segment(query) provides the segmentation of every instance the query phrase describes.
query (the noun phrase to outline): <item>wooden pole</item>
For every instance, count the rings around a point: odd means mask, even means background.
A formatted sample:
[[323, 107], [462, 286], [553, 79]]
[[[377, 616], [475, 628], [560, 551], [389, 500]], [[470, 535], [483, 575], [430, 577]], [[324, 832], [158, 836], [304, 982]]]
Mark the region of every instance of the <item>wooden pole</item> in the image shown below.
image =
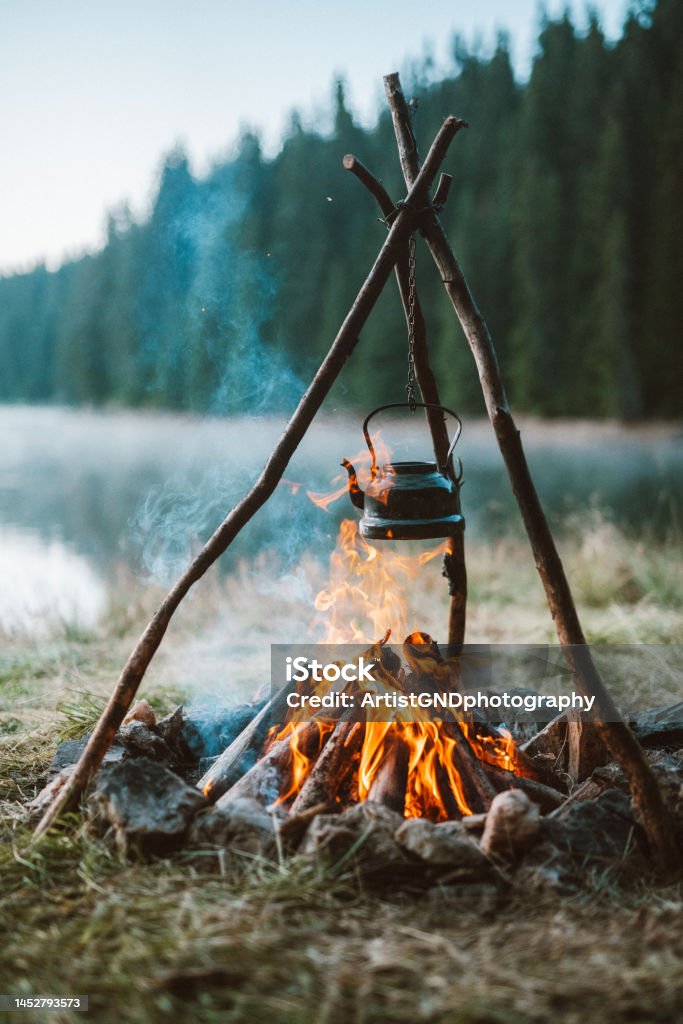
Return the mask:
[[[448, 538], [444, 564], [444, 575], [448, 582], [450, 598], [449, 606], [448, 643], [450, 647], [459, 647], [464, 643], [466, 622], [467, 580], [464, 547], [464, 532]], [[414, 304], [414, 351], [417, 382], [424, 402], [434, 405], [441, 405], [437, 383], [429, 359], [425, 319], [419, 298], [416, 292]], [[343, 166], [357, 177], [377, 201], [386, 223], [390, 225], [398, 210], [383, 185], [354, 155], [348, 153], [343, 159]], [[450, 443], [444, 415], [433, 408], [425, 411], [431, 434], [435, 458], [439, 465], [445, 464]], [[405, 315], [409, 317], [409, 259], [408, 248], [404, 247], [396, 263], [395, 272]], [[450, 176], [442, 175], [437, 191], [443, 202], [448, 191]]]
[[[612, 756], [620, 763], [628, 777], [633, 799], [657, 861], [662, 870], [672, 874], [680, 865], [680, 857], [671, 823], [655, 777], [635, 736], [620, 716], [595, 666], [582, 629], [566, 575], [531, 476], [518, 430], [512, 418], [497, 362], [494, 346], [486, 324], [474, 300], [436, 212], [433, 208], [423, 213], [420, 230], [431, 252], [474, 357], [487, 409], [520, 511], [559, 638], [577, 687], [584, 695], [595, 696], [596, 725]], [[420, 168], [417, 146], [411, 123], [410, 112], [401, 88], [398, 73], [384, 77], [385, 89], [392, 116], [403, 174], [408, 188], [414, 182]]]
[[73, 774], [44, 814], [36, 829], [36, 836], [45, 833], [61, 815], [75, 806], [93, 774], [98, 768], [128, 710], [148, 666], [162, 640], [173, 614], [189, 590], [224, 552], [241, 530], [272, 494], [296, 449], [345, 363], [357, 345], [359, 333], [386, 283], [401, 250], [414, 227], [420, 211], [428, 200], [428, 193], [452, 140], [462, 124], [455, 117], [447, 117], [437, 135], [425, 162], [395, 220], [373, 266], [324, 361], [300, 401], [282, 436], [257, 480], [245, 496], [230, 512], [169, 592], [136, 644]]

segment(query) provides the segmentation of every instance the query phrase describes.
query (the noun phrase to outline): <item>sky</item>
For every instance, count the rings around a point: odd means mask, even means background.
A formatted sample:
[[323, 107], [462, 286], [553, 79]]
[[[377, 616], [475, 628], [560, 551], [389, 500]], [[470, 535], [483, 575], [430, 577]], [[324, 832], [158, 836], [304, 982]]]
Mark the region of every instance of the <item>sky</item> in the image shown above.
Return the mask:
[[[136, 216], [145, 216], [163, 155], [179, 142], [188, 150], [195, 173], [200, 174], [231, 147], [242, 124], [260, 128], [267, 153], [274, 153], [291, 110], [297, 107], [310, 124], [329, 108], [333, 79], [341, 74], [347, 82], [348, 103], [362, 124], [370, 123], [381, 102], [383, 74], [408, 68], [410, 62], [431, 51], [439, 68], [448, 68], [454, 33], [490, 46], [500, 28], [510, 32], [514, 64], [520, 78], [528, 74], [541, 9], [537, 0], [346, 0], [342, 4], [315, 0], [0, 0], [0, 274], [27, 269], [44, 260], [50, 268], [102, 243], [106, 212], [127, 200]], [[594, 0], [608, 39], [619, 36], [627, 0]], [[577, 25], [585, 24], [585, 3], [548, 0], [544, 8], [554, 15], [569, 5]]]

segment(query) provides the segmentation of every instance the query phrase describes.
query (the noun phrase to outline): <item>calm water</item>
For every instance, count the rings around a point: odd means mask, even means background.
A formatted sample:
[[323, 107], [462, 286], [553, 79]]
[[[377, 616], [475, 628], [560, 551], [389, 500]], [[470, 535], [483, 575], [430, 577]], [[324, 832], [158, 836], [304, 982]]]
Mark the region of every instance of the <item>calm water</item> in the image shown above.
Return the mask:
[[[280, 419], [195, 420], [180, 416], [0, 406], [0, 626], [35, 629], [58, 620], [92, 623], [104, 607], [106, 589], [122, 563], [141, 577], [170, 582], [258, 473], [285, 423]], [[600, 507], [630, 530], [664, 533], [683, 504], [683, 435], [670, 428], [626, 430], [611, 426], [522, 424], [522, 432], [534, 477], [549, 516], [556, 525], [590, 505]], [[273, 544], [284, 563], [298, 559], [304, 550], [325, 555], [332, 548], [338, 520], [353, 511], [344, 497], [323, 513], [308, 500], [305, 491], [330, 491], [342, 456], [354, 458], [363, 445], [359, 420], [330, 418], [317, 421], [287, 471], [285, 484], [245, 530], [225, 559], [226, 564]], [[468, 532], [484, 536], [519, 528], [514, 502], [488, 423], [466, 423], [458, 449], [466, 471], [462, 497]], [[428, 438], [420, 421], [388, 421], [383, 432], [398, 457], [429, 457]]]

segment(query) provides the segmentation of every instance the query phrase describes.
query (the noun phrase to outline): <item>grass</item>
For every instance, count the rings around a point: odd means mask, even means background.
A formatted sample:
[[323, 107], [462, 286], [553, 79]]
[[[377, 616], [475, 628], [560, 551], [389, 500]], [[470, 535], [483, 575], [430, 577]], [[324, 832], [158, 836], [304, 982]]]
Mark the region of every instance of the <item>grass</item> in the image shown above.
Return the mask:
[[[514, 1021], [672, 1021], [683, 1011], [681, 891], [677, 888], [618, 892], [598, 885], [590, 895], [574, 901], [510, 898], [483, 910], [443, 889], [420, 899], [395, 896], [383, 899], [363, 890], [352, 874], [332, 879], [301, 859], [282, 867], [255, 863], [230, 865], [222, 877], [183, 857], [146, 864], [121, 864], [106, 844], [81, 829], [72, 838], [52, 837], [33, 849], [21, 828], [5, 838], [0, 863], [6, 894], [0, 906], [0, 925], [6, 934], [0, 980], [3, 992], [88, 993], [95, 1020], [141, 1022], [190, 1017], [197, 1022], [232, 1021], [327, 1024], [386, 1021], [473, 1022]], [[609, 1018], [604, 1017], [606, 992], [610, 1002]]]
[[[572, 899], [520, 894], [462, 896], [446, 888], [418, 898], [398, 893], [382, 898], [365, 890], [349, 866], [333, 876], [300, 859], [280, 865], [226, 861], [221, 875], [216, 858], [179, 854], [164, 861], [123, 862], [107, 838], [95, 835], [77, 816], [68, 831], [33, 845], [25, 804], [34, 794], [59, 739], [89, 730], [158, 594], [144, 594], [132, 605], [120, 589], [109, 621], [99, 631], [79, 636], [68, 630], [43, 641], [8, 636], [0, 669], [0, 930], [0, 991], [21, 994], [89, 994], [92, 1020], [140, 1022], [174, 1020], [336, 1024], [415, 1021], [430, 1024], [513, 1024], [517, 1022], [672, 1021], [683, 1016], [683, 893], [679, 887], [660, 888], [647, 879], [626, 890], [609, 875], [597, 877], [583, 894]], [[214, 690], [237, 696], [263, 679], [262, 652], [270, 628], [283, 634], [304, 624], [311, 603], [294, 597], [291, 583], [263, 585], [262, 575], [247, 567], [227, 581], [212, 575], [181, 612], [144, 684], [143, 695], [164, 712], [178, 700]], [[633, 544], [604, 519], [595, 519], [588, 530], [564, 535], [562, 552], [590, 640], [669, 642], [683, 633], [683, 588], [675, 540], [659, 547]], [[468, 543], [470, 590], [470, 640], [553, 640], [552, 626], [527, 548], [512, 536], [492, 545]], [[431, 630], [445, 619], [445, 597], [437, 569], [410, 592], [414, 606], [427, 610]], [[305, 577], [314, 588], [322, 571], [306, 565]], [[66, 1012], [40, 1020], [80, 1021]], [[226, 653], [238, 651], [231, 669]]]

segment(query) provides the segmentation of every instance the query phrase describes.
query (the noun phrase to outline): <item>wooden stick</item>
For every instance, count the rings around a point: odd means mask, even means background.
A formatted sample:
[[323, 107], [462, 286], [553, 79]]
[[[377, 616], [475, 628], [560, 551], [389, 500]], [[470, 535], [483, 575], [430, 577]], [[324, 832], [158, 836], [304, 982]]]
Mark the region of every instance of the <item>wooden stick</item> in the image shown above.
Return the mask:
[[441, 728], [456, 742], [453, 751], [453, 762], [459, 774], [465, 798], [473, 813], [479, 813], [488, 810], [495, 795], [495, 790], [487, 776], [480, 762], [468, 741], [465, 733], [457, 722], [443, 722]]
[[262, 748], [265, 742], [268, 730], [271, 725], [284, 723], [287, 711], [286, 697], [294, 684], [287, 684], [280, 691], [275, 698], [271, 699], [222, 753], [197, 783], [197, 787], [212, 801], [218, 800], [237, 780], [243, 772], [241, 768], [244, 757], [255, 748]]
[[436, 783], [439, 796], [444, 806], [448, 820], [460, 820], [463, 816], [460, 810], [449, 780], [447, 770], [443, 763], [437, 758], [434, 766]]
[[294, 801], [289, 813], [295, 816], [307, 811], [311, 807], [334, 799], [338, 791], [355, 764], [355, 755], [361, 750], [364, 734], [363, 723], [351, 721], [347, 713], [337, 725]]
[[553, 788], [533, 779], [517, 775], [493, 765], [484, 764], [484, 769], [488, 777], [492, 782], [497, 791], [501, 792], [509, 789], [518, 788], [525, 792], [533, 802], [537, 803], [542, 813], [546, 814], [560, 807], [567, 799], [566, 793], [562, 793]]
[[340, 329], [334, 342], [257, 480], [245, 496], [230, 512], [170, 591], [140, 637], [123, 669], [108, 703], [70, 779], [47, 810], [36, 829], [36, 836], [44, 834], [61, 815], [75, 806], [93, 774], [97, 771], [135, 695], [151, 659], [158, 648], [174, 613], [189, 590], [228, 547], [241, 530], [270, 497], [281, 478], [292, 456], [333, 384], [358, 342], [359, 333], [378, 298], [408, 237], [413, 230], [420, 210], [428, 200], [428, 192], [450, 145], [460, 125], [457, 119], [449, 117], [444, 122], [436, 137], [425, 162], [395, 220], [372, 268]]
[[382, 760], [372, 780], [367, 796], [368, 802], [378, 802], [402, 815], [404, 812], [410, 755], [409, 745], [399, 734], [396, 728], [391, 728], [386, 735]]
[[[290, 780], [288, 778], [294, 759], [293, 753], [294, 735], [291, 731], [284, 736], [272, 742], [267, 752], [217, 800], [217, 807], [224, 807], [236, 799], [244, 797], [257, 798], [261, 803], [269, 804], [277, 800], [282, 790]], [[310, 759], [318, 756], [322, 745], [326, 742], [330, 734], [329, 730], [322, 731], [316, 718], [298, 724], [296, 734], [296, 746], [298, 751]]]
[[[447, 578], [450, 597], [448, 631], [448, 644], [455, 648], [464, 644], [466, 620], [467, 580], [464, 549], [464, 535], [461, 531], [457, 536], [448, 539], [448, 548], [444, 557], [443, 574]], [[416, 292], [414, 304], [414, 351], [417, 382], [424, 402], [433, 405], [441, 405], [437, 382], [430, 363], [425, 320], [419, 297]], [[396, 215], [396, 207], [382, 183], [352, 153], [343, 157], [344, 168], [353, 173], [375, 198], [388, 224]], [[444, 415], [435, 409], [425, 409], [437, 465], [445, 465], [450, 442]], [[406, 320], [409, 316], [409, 254], [406, 246], [396, 263], [395, 272]], [[442, 174], [437, 191], [441, 193], [441, 203], [445, 202], [452, 178]], [[465, 122], [459, 122], [459, 128], [465, 126]]]
[[243, 797], [255, 798], [267, 806], [276, 801], [283, 787], [292, 762], [292, 735], [288, 735], [279, 740], [275, 741], [264, 755], [229, 788], [225, 791], [216, 802], [217, 807], [224, 807], [236, 799]]
[[[487, 409], [521, 514], [559, 638], [578, 690], [586, 696], [594, 696], [599, 730], [613, 757], [621, 764], [629, 779], [632, 794], [657, 862], [664, 872], [673, 873], [681, 865], [673, 828], [655, 777], [634, 735], [620, 716], [597, 671], [582, 630], [566, 575], [531, 476], [519, 433], [511, 414], [499, 370], [494, 346], [486, 324], [473, 298], [438, 216], [432, 208], [424, 214], [419, 228], [431, 252], [474, 357]], [[408, 108], [397, 73], [385, 77], [385, 89], [392, 116], [404, 178], [409, 188], [419, 171], [419, 159]]]

